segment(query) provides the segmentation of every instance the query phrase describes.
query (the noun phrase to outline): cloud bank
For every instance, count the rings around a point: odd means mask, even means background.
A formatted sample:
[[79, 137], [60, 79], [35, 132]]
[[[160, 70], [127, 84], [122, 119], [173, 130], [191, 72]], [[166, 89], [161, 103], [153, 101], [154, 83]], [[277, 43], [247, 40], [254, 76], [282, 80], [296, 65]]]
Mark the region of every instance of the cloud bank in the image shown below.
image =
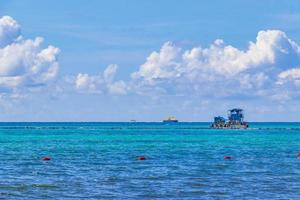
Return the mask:
[[42, 47], [44, 39], [40, 37], [33, 39], [24, 39], [21, 33], [21, 27], [14, 19], [8, 16], [0, 17], [0, 92], [4, 93], [11, 92], [15, 92], [23, 89], [46, 85], [57, 77], [59, 66], [57, 59], [60, 50], [57, 48], [51, 45], [46, 48]]
[[[147, 101], [151, 99], [165, 99], [159, 102], [166, 104], [170, 101], [176, 102], [175, 107], [184, 109], [190, 105], [192, 111], [197, 106], [195, 102], [210, 108], [221, 102], [239, 101], [243, 102], [249, 100], [257, 105], [273, 101], [282, 105], [289, 101], [297, 102], [300, 98], [300, 45], [291, 39], [283, 32], [279, 30], [265, 30], [259, 31], [254, 41], [250, 42], [244, 50], [225, 43], [222, 39], [217, 39], [207, 47], [197, 46], [190, 48], [175, 44], [169, 41], [163, 44], [161, 48], [152, 52], [138, 68], [122, 80], [115, 80], [118, 72], [118, 66], [114, 64], [109, 65], [104, 71], [97, 74], [88, 74], [84, 72], [74, 75], [65, 74], [65, 79], [58, 79], [59, 66], [58, 57], [60, 50], [52, 45], [43, 47], [44, 39], [40, 37], [32, 39], [25, 39], [21, 32], [21, 26], [12, 18], [6, 15], [0, 19], [0, 94], [12, 94], [16, 96], [20, 93], [25, 93], [34, 89], [53, 84], [55, 88], [59, 88], [61, 94], [70, 95], [75, 94], [114, 95], [128, 95], [128, 98], [144, 99], [146, 103], [142, 105], [148, 108]], [[158, 104], [152, 102], [150, 108]]]
[[[154, 88], [165, 93], [171, 93], [185, 95], [195, 95], [213, 97], [224, 97], [237, 96], [235, 97], [266, 96], [271, 97], [282, 92], [282, 89], [289, 90], [291, 86], [285, 83], [293, 83], [294, 86], [299, 86], [300, 72], [300, 54], [300, 46], [295, 42], [287, 37], [284, 32], [277, 30], [267, 30], [258, 32], [255, 42], [249, 42], [248, 48], [244, 50], [239, 49], [230, 45], [226, 45], [223, 40], [219, 39], [215, 40], [209, 47], [202, 47], [200, 46], [185, 50], [181, 47], [177, 46], [171, 42], [166, 42], [159, 51], [155, 51], [148, 56], [145, 63], [141, 65], [137, 71], [132, 73], [131, 76], [136, 85], [139, 85], [138, 90], [142, 91], [148, 88]], [[290, 95], [298, 95], [299, 91], [293, 91]]]

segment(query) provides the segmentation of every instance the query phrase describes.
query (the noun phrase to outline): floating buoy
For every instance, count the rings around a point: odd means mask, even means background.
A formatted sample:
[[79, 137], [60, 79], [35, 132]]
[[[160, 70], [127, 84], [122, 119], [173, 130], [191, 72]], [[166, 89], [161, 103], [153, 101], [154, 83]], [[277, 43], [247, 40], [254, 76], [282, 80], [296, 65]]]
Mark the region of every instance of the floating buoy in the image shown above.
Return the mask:
[[43, 157], [42, 160], [45, 161], [50, 161], [51, 159], [52, 158], [45, 156], [47, 157]]
[[298, 153], [297, 158], [300, 158], [300, 153]]
[[135, 159], [138, 160], [146, 160], [146, 157], [144, 156], [139, 156]]
[[233, 157], [229, 156], [224, 156], [225, 161], [226, 160], [229, 160]]

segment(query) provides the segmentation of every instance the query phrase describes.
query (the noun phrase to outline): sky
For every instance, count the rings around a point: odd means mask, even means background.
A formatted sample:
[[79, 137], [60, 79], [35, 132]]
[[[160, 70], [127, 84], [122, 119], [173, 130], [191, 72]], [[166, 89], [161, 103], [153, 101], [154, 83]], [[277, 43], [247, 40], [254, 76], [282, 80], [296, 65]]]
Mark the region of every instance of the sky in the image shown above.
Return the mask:
[[249, 121], [300, 121], [300, 0], [230, 0], [224, 1], [212, 0], [208, 1], [190, 0], [183, 1], [161, 0], [142, 1], [138, 0], [113, 0], [109, 1], [89, 0], [42, 0], [1, 0], [0, 8], [0, 121], [129, 121], [133, 119], [139, 121], [159, 121], [168, 116], [175, 116], [181, 121], [212, 121], [213, 117], [218, 115], [225, 116], [229, 108], [239, 107], [245, 109], [245, 118]]

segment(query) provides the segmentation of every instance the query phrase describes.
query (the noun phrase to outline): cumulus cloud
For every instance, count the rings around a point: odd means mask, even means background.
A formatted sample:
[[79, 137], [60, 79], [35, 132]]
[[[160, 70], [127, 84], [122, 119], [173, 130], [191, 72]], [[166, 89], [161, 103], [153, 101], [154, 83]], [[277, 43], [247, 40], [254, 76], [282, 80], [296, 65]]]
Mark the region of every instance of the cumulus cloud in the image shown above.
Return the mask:
[[0, 47], [6, 46], [7, 45], [13, 42], [19, 38], [21, 31], [20, 25], [12, 18], [9, 16], [2, 16], [4, 17], [0, 18]]
[[92, 93], [98, 93], [98, 90], [101, 94], [101, 90], [99, 90], [100, 86], [102, 85], [103, 81], [101, 77], [102, 76], [91, 76], [88, 74], [79, 73], [76, 78], [75, 85], [78, 90], [82, 91], [86, 91]]
[[151, 82], [156, 79], [172, 78], [177, 76], [179, 72], [180, 68], [180, 64], [178, 60], [181, 50], [179, 47], [177, 47], [170, 42], [166, 42], [162, 47], [160, 51], [161, 52], [154, 52], [148, 57], [146, 62], [142, 65], [141, 66], [138, 72], [134, 72], [132, 75], [133, 78], [137, 78], [142, 77], [147, 81]]
[[32, 39], [24, 39], [21, 35], [20, 25], [12, 18], [8, 16], [0, 17], [0, 84], [1, 92], [13, 91], [22, 88], [27, 88], [44, 85], [56, 78], [59, 69], [59, 65], [57, 58], [60, 50], [57, 48], [51, 45], [46, 48], [42, 48], [43, 38], [39, 37]]
[[241, 99], [268, 98], [272, 100], [283, 101], [291, 99], [300, 95], [298, 88], [300, 84], [300, 65], [300, 46], [283, 32], [278, 30], [268, 30], [264, 31], [259, 31], [255, 41], [249, 43], [247, 49], [240, 49], [231, 45], [226, 44], [223, 40], [219, 39], [215, 40], [212, 44], [207, 47], [198, 46], [188, 49], [170, 42], [164, 43], [160, 49], [151, 53], [137, 71], [131, 73], [131, 79], [125, 81], [121, 80], [115, 81], [118, 65], [109, 65], [104, 71], [98, 75], [93, 75], [82, 73], [78, 74], [74, 81], [76, 90], [81, 92], [90, 93], [98, 93], [121, 94], [134, 93], [140, 95], [147, 95], [153, 98], [157, 98], [162, 95], [175, 95], [179, 97], [190, 96], [195, 96], [203, 100], [215, 98], [230, 99]]
[[96, 75], [92, 75], [80, 73], [76, 76], [75, 83], [75, 87], [78, 91], [88, 93], [92, 93], [99, 94], [103, 93], [118, 94], [126, 94], [128, 90], [128, 86], [127, 85], [124, 81], [120, 80], [118, 81], [114, 81], [114, 78], [118, 68], [118, 66], [114, 64], [112, 64], [108, 66], [107, 67], [102, 74]]
[[159, 51], [155, 51], [148, 56], [145, 63], [141, 65], [138, 71], [132, 73], [132, 79], [139, 83], [141, 89], [153, 86], [160, 88], [167, 92], [173, 91], [177, 93], [204, 95], [228, 96], [239, 95], [269, 95], [270, 91], [275, 92], [279, 78], [283, 84], [283, 79], [292, 78], [298, 81], [298, 69], [290, 69], [300, 64], [300, 46], [295, 42], [287, 37], [284, 32], [277, 30], [267, 30], [258, 32], [255, 42], [250, 42], [246, 50], [239, 49], [230, 45], [226, 45], [223, 40], [219, 39], [215, 41], [208, 47], [202, 47], [200, 46], [185, 50], [181, 47], [177, 46], [171, 42], [166, 42]]

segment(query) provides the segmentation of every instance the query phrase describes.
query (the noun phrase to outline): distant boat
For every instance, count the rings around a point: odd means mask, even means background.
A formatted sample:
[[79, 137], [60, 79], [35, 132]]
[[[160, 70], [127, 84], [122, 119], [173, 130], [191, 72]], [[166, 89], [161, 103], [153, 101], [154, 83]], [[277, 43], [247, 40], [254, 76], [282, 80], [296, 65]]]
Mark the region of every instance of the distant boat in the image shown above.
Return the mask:
[[171, 116], [172, 117], [165, 118], [163, 121], [163, 123], [177, 123], [178, 121], [175, 117]]

